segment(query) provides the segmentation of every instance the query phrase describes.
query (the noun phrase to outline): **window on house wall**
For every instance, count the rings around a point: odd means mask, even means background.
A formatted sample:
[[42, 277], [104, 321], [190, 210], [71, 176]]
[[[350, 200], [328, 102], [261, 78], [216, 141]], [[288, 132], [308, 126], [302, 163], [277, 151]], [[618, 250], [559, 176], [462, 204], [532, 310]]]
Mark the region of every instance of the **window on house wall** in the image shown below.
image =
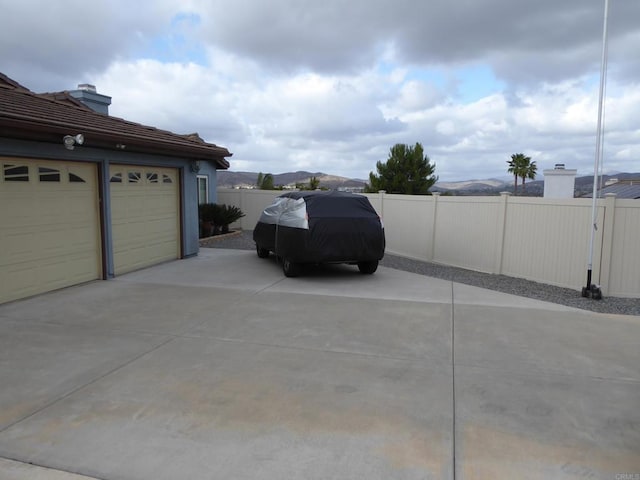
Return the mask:
[[208, 176], [204, 175], [198, 175], [197, 178], [198, 200], [198, 204], [203, 204], [208, 203], [209, 199], [209, 195]]

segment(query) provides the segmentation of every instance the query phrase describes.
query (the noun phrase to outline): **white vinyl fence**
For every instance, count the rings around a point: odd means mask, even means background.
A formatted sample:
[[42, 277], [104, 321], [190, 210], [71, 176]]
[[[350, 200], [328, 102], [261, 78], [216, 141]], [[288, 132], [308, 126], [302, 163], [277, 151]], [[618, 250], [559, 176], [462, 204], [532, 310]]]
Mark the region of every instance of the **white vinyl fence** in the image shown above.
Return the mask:
[[[465, 197], [392, 195], [381, 192], [367, 195], [384, 222], [387, 244], [387, 252], [405, 257], [489, 273], [506, 275], [579, 290], [586, 284], [586, 278], [592, 207], [591, 199], [548, 199], [536, 197], [513, 197], [506, 192], [498, 197]], [[598, 217], [593, 266], [593, 282], [600, 284], [604, 295], [640, 298], [640, 201], [616, 199], [614, 195], [609, 195], [598, 201]], [[283, 192], [277, 191], [218, 189], [218, 202], [238, 206], [246, 215], [234, 227], [249, 230], [253, 229], [263, 209]]]

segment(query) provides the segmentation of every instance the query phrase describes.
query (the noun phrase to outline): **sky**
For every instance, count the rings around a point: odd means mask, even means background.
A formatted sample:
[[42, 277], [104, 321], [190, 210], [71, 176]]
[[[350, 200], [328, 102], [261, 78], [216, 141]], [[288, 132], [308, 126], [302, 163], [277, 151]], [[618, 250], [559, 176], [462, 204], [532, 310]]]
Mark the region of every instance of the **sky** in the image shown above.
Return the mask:
[[[543, 171], [560, 162], [584, 175], [593, 174], [603, 33], [604, 0], [141, 0], [136, 2], [117, 0], [0, 0], [0, 71], [35, 92], [74, 90], [81, 82], [96, 85], [98, 92], [113, 97], [109, 114], [182, 134], [198, 132], [205, 141], [226, 147], [233, 153], [230, 170], [278, 173], [302, 170], [366, 179], [379, 161], [385, 162], [394, 143], [422, 144], [441, 181], [507, 178], [507, 162], [513, 153], [523, 153], [536, 162], [541, 180]], [[636, 0], [610, 0], [608, 23], [608, 59], [603, 150], [603, 172], [640, 172], [640, 2]]]

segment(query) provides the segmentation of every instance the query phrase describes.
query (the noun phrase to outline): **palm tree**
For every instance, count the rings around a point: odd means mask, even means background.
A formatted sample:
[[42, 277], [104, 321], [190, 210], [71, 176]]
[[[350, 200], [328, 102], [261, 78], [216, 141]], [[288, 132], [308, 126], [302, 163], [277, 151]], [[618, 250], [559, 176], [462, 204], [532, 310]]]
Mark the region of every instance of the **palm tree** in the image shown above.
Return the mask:
[[526, 171], [530, 162], [530, 158], [521, 153], [511, 154], [511, 159], [507, 162], [509, 167], [508, 172], [514, 175], [514, 195], [517, 194], [517, 185], [518, 177], [523, 177], [521, 176], [526, 175]]
[[520, 176], [522, 179], [523, 192], [525, 188], [525, 183], [526, 179], [534, 180], [537, 173], [537, 166], [535, 161], [531, 162], [529, 157], [526, 157], [527, 160], [525, 164], [525, 167], [521, 173]]

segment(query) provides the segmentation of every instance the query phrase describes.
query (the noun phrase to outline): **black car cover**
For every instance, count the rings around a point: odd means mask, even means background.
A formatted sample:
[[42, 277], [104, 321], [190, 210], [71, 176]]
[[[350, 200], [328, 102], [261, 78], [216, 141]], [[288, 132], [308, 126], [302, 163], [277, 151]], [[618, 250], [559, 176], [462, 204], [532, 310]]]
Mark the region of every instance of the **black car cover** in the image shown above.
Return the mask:
[[330, 191], [314, 191], [312, 192], [292, 192], [281, 195], [276, 201], [263, 212], [254, 230], [254, 239], [259, 246], [273, 251], [278, 255], [293, 262], [306, 263], [337, 262], [355, 262], [379, 260], [384, 257], [385, 240], [382, 222], [366, 196], [344, 192]]

